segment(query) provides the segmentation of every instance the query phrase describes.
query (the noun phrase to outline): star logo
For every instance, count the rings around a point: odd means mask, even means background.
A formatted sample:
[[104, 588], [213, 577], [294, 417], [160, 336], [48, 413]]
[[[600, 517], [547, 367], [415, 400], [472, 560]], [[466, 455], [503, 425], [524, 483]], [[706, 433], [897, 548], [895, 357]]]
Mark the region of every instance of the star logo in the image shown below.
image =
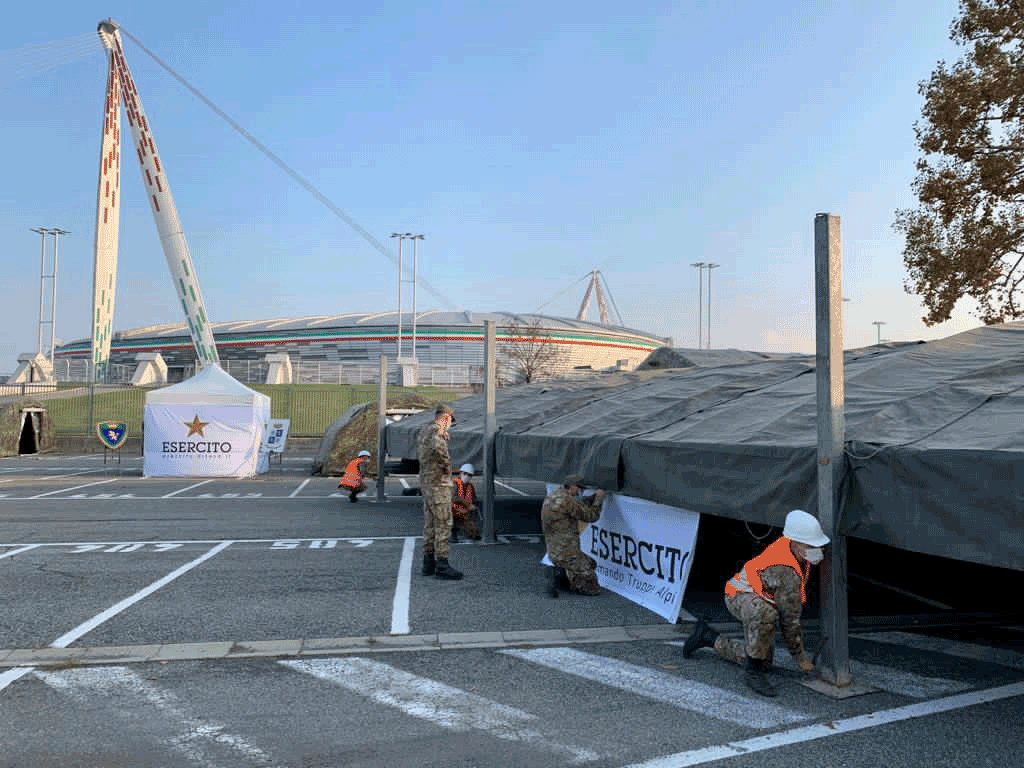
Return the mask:
[[182, 423], [190, 429], [186, 437], [190, 437], [197, 433], [200, 437], [204, 437], [203, 429], [210, 422], [205, 422], [200, 420], [197, 413], [191, 422], [184, 422]]

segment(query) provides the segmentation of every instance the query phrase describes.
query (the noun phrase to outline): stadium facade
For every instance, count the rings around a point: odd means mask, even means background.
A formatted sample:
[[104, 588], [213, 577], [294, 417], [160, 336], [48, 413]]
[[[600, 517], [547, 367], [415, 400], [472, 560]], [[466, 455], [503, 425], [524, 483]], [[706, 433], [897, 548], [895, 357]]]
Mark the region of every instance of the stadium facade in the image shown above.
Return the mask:
[[[658, 347], [671, 346], [671, 340], [635, 329], [549, 315], [436, 310], [416, 313], [414, 329], [412, 314], [395, 312], [359, 313], [217, 323], [211, 325], [222, 366], [242, 381], [257, 382], [266, 379], [267, 356], [287, 354], [293, 381], [310, 383], [372, 381], [382, 355], [393, 363], [398, 353], [396, 340], [401, 329], [403, 359], [413, 358], [413, 339], [421, 384], [472, 385], [481, 381], [484, 358], [485, 320], [495, 321], [499, 362], [515, 339], [548, 345], [554, 352], [548, 375], [559, 377], [586, 370], [633, 369]], [[109, 370], [112, 380], [130, 381], [140, 358], [159, 353], [167, 367], [168, 382], [189, 377], [196, 368], [196, 355], [189, 330], [184, 323], [151, 326], [116, 332], [112, 335]], [[54, 372], [57, 378], [86, 380], [91, 353], [91, 339], [81, 339], [59, 346], [55, 351]]]

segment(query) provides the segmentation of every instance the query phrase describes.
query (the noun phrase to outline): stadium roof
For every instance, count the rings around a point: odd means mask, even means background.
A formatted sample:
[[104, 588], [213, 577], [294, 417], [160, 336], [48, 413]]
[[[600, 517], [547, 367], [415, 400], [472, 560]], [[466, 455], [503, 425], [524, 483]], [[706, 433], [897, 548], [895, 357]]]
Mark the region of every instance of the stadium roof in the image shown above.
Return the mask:
[[[538, 314], [525, 313], [428, 310], [416, 313], [416, 324], [423, 326], [441, 325], [446, 326], [481, 326], [485, 320], [494, 320], [499, 327], [515, 323], [526, 325], [538, 324], [542, 328], [556, 330], [573, 330], [606, 333], [611, 332], [643, 337], [663, 343], [665, 339], [651, 333], [621, 326], [613, 326], [577, 319]], [[300, 330], [342, 326], [384, 326], [393, 327], [398, 323], [397, 311], [372, 313], [360, 312], [300, 317], [288, 317], [251, 321], [217, 322], [210, 324], [215, 334]], [[176, 337], [189, 334], [184, 323], [147, 326], [115, 332], [114, 337], [118, 339]], [[412, 321], [412, 312], [402, 312], [402, 324]]]

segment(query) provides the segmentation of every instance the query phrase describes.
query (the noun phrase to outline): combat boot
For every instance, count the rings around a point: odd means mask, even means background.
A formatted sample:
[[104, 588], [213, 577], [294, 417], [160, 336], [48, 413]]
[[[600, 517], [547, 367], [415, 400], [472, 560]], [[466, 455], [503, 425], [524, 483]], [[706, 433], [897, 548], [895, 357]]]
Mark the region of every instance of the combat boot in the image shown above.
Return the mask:
[[463, 577], [463, 573], [453, 568], [449, 563], [448, 558], [437, 558], [436, 563], [435, 576], [440, 579], [453, 580], [458, 580]]
[[765, 660], [755, 659], [747, 656], [747, 669], [745, 675], [745, 682], [751, 689], [760, 694], [767, 697], [776, 697], [778, 693], [777, 689], [768, 677]]
[[713, 647], [719, 635], [719, 633], [710, 627], [707, 623], [706, 619], [702, 617], [696, 624], [692, 633], [685, 642], [683, 646], [683, 654], [684, 658], [690, 658], [697, 649], [704, 647]]
[[559, 596], [559, 588], [564, 588], [562, 585], [565, 578], [565, 572], [563, 568], [554, 565], [551, 569], [551, 582], [548, 591], [551, 597], [556, 598]]
[[574, 591], [581, 595], [596, 596], [601, 594], [601, 589], [595, 575], [573, 577], [571, 581]]
[[435, 574], [436, 568], [436, 563], [435, 556], [432, 552], [428, 554], [424, 554], [423, 558], [422, 573], [423, 576], [430, 576]]

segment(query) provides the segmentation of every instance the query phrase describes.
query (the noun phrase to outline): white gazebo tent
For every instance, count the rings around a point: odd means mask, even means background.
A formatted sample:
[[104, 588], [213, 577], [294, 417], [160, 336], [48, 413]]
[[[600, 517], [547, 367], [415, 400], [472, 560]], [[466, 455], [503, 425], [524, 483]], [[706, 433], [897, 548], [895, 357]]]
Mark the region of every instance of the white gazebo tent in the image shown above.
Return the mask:
[[174, 385], [150, 391], [146, 394], [144, 414], [144, 476], [178, 476], [250, 477], [268, 470], [268, 458], [264, 445], [265, 432], [271, 417], [271, 402], [269, 397], [245, 386], [214, 363], [189, 379]]

